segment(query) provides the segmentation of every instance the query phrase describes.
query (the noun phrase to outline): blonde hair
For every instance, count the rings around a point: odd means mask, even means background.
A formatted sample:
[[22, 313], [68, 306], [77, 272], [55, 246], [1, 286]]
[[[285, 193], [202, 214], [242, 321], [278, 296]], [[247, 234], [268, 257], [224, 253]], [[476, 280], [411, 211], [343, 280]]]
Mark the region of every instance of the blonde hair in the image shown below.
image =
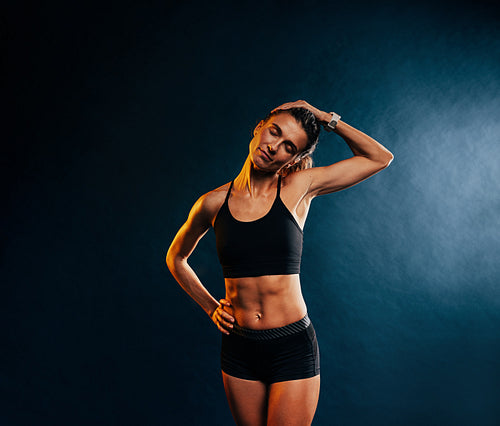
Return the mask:
[[282, 168], [279, 173], [282, 177], [285, 177], [297, 171], [304, 170], [313, 167], [313, 160], [311, 155], [307, 154], [302, 158], [291, 165], [287, 167]]

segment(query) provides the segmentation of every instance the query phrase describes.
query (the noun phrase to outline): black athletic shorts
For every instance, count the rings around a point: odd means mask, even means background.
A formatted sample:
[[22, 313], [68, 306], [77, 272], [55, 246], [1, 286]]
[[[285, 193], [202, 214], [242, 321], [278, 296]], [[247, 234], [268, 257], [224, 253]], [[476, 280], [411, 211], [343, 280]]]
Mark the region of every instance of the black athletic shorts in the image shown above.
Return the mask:
[[229, 335], [223, 334], [222, 339], [221, 362], [222, 371], [229, 375], [243, 379], [261, 381], [268, 384], [284, 381], [301, 379], [313, 377], [320, 374], [320, 366], [319, 349], [314, 328], [307, 314], [302, 320], [282, 327], [265, 330], [254, 330], [240, 327], [236, 324]]

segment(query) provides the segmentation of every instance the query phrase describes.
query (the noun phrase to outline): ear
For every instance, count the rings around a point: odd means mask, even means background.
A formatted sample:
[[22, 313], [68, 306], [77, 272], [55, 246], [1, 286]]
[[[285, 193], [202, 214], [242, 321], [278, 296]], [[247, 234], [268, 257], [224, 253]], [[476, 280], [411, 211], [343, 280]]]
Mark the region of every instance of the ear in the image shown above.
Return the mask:
[[253, 133], [254, 135], [255, 136], [257, 132], [261, 129], [264, 123], [264, 122], [262, 119], [257, 125], [255, 128]]

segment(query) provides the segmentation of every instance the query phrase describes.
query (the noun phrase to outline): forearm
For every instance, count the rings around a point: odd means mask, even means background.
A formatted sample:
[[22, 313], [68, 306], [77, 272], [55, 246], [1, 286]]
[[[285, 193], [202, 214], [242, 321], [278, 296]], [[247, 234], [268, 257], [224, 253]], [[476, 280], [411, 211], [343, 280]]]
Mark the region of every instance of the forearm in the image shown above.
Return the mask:
[[167, 257], [167, 264], [171, 273], [179, 284], [188, 294], [194, 301], [198, 303], [207, 314], [211, 317], [213, 313], [219, 305], [218, 301], [213, 297], [203, 285], [194, 271], [188, 264], [186, 259]]
[[390, 163], [394, 157], [391, 152], [381, 144], [374, 139], [344, 122], [339, 120], [335, 128], [334, 132], [343, 138], [348, 145], [355, 156], [363, 156], [368, 158], [373, 161], [384, 163]]
[[[386, 166], [392, 161], [393, 157], [392, 153], [379, 143], [372, 138], [360, 131], [340, 120], [339, 120], [335, 128], [334, 132], [343, 138], [348, 145], [355, 156], [361, 156], [367, 158], [372, 161]], [[288, 102], [274, 109], [277, 110], [285, 110], [290, 108], [299, 107], [307, 109], [312, 112], [321, 125], [325, 126], [332, 120], [332, 114], [319, 109], [302, 100], [292, 102]]]

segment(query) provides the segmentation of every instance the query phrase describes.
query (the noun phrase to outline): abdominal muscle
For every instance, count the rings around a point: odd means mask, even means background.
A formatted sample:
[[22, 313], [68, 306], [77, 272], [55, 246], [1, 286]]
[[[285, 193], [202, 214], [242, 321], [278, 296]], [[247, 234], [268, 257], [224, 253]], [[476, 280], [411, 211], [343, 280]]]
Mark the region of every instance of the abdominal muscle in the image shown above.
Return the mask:
[[232, 307], [224, 307], [224, 310], [231, 314], [239, 326], [252, 329], [259, 330], [281, 327], [299, 320], [306, 315], [307, 309], [301, 291], [299, 275], [278, 275], [241, 278], [225, 278], [226, 292], [226, 299], [231, 303]]

